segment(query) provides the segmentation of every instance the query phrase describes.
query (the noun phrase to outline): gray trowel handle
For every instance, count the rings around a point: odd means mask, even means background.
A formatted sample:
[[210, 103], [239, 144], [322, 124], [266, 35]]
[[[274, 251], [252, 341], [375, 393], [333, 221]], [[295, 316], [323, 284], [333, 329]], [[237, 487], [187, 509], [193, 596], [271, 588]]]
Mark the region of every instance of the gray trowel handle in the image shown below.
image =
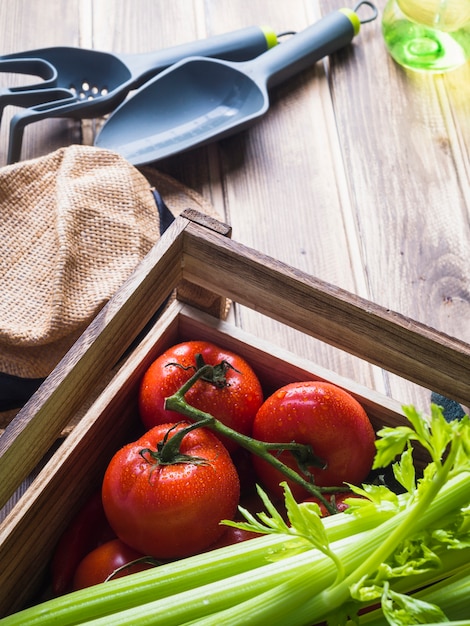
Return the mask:
[[267, 27], [255, 26], [249, 26], [234, 31], [197, 40], [171, 47], [159, 49], [153, 52], [126, 54], [120, 54], [119, 58], [131, 69], [132, 73], [139, 77], [139, 85], [180, 60], [195, 56], [202, 56], [241, 62], [254, 58], [270, 49], [278, 44], [277, 37], [273, 30]]
[[265, 80], [269, 88], [282, 82], [291, 76], [313, 65], [315, 62], [349, 44], [360, 29], [360, 20], [356, 13], [349, 9], [342, 9], [328, 14], [317, 22], [274, 48], [264, 53], [253, 61], [249, 61], [246, 65], [259, 80]]

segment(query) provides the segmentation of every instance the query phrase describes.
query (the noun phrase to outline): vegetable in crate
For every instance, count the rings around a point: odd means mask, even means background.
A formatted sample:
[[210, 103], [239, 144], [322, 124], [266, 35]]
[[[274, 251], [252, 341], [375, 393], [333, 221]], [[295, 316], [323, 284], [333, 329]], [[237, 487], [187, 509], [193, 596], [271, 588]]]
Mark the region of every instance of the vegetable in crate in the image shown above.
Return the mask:
[[[298, 443], [310, 444], [316, 456], [324, 461], [324, 468], [311, 466], [307, 468], [313, 477], [316, 485], [324, 487], [331, 486], [340, 486], [344, 483], [360, 484], [367, 476], [371, 469], [375, 453], [375, 432], [363, 407], [348, 393], [335, 385], [325, 382], [314, 381], [291, 383], [278, 390], [265, 401], [258, 411], [253, 426], [253, 437], [258, 440], [271, 442], [282, 441], [294, 441]], [[257, 456], [252, 456], [255, 470], [262, 484], [275, 496], [282, 496], [282, 490], [279, 484], [285, 477], [276, 469]], [[303, 499], [309, 496], [301, 486], [287, 481], [296, 498]], [[283, 452], [279, 457], [285, 464], [297, 469], [296, 460], [287, 452]]]
[[93, 549], [115, 537], [114, 533], [109, 525], [102, 505], [101, 490], [97, 490], [88, 500], [72, 520], [61, 536], [55, 548], [51, 564], [52, 591], [53, 595], [61, 595], [71, 590], [73, 579], [76, 569], [83, 558]]
[[105, 472], [102, 490], [103, 505], [109, 522], [119, 539], [141, 553], [160, 559], [181, 558], [204, 550], [218, 539], [226, 529], [219, 522], [225, 518], [232, 519], [236, 512], [240, 493], [239, 479], [234, 465], [227, 450], [216, 436], [205, 428], [180, 422], [175, 424], [163, 424], [153, 428], [136, 441], [125, 446], [114, 455]]
[[[351, 500], [354, 505], [354, 499], [359, 497], [351, 491], [346, 491], [342, 492], [324, 494], [336, 513], [343, 512], [349, 508]], [[314, 496], [312, 496], [303, 500], [304, 503], [313, 502], [319, 506], [320, 514], [322, 517], [327, 516], [332, 514], [318, 498]]]
[[[251, 435], [252, 425], [257, 411], [263, 401], [263, 394], [260, 382], [249, 364], [240, 356], [206, 341], [188, 341], [173, 346], [157, 358], [144, 374], [139, 393], [139, 411], [144, 424], [147, 429], [159, 424], [178, 421], [182, 418], [179, 413], [164, 409], [165, 399], [175, 393], [194, 373], [203, 363], [216, 366], [214, 378], [198, 380], [185, 395], [188, 404], [211, 415], [233, 429], [247, 435]], [[238, 446], [231, 440], [222, 436], [222, 441], [229, 451], [233, 452]]]
[[114, 539], [99, 546], [87, 554], [78, 566], [74, 574], [73, 589], [76, 590], [84, 588], [137, 572], [145, 570], [157, 565], [157, 562], [131, 548], [118, 539]]
[[[382, 485], [372, 485], [352, 490], [359, 495], [346, 512], [320, 519], [316, 504], [297, 504], [286, 485], [286, 503], [290, 524], [286, 523], [262, 493], [268, 514], [247, 517], [247, 527], [266, 536], [171, 563], [47, 602], [0, 620], [0, 626], [49, 626], [52, 614], [56, 625], [65, 626], [92, 621], [93, 626], [149, 624], [208, 626], [244, 626], [248, 619], [251, 626], [300, 626], [324, 621], [341, 626], [351, 623], [348, 616], [358, 624], [426, 624], [454, 620], [460, 625], [468, 624], [468, 590], [470, 586], [470, 418], [447, 423], [439, 407], [433, 406], [429, 420], [411, 407], [404, 408], [408, 423], [395, 428], [384, 428], [378, 432], [375, 468], [387, 467], [398, 455], [400, 460], [393, 465], [394, 473], [404, 490], [399, 496]], [[419, 480], [415, 474], [412, 443], [424, 446], [432, 459]], [[373, 607], [382, 604], [382, 615], [367, 613], [357, 618], [357, 610]]]

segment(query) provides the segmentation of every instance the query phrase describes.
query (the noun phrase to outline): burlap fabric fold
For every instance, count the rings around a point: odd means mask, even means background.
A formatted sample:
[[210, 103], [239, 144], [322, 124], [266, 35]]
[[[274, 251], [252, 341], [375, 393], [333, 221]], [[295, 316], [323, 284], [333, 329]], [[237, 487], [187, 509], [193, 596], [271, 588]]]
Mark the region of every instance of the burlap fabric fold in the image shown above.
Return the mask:
[[169, 177], [149, 168], [147, 177], [117, 154], [109, 151], [87, 146], [70, 146], [39, 158], [0, 168], [0, 238], [2, 249], [0, 260], [0, 372], [20, 377], [35, 378], [47, 376], [98, 312], [132, 272], [160, 235], [159, 213], [150, 187], [155, 186], [174, 215], [189, 207], [214, 215], [213, 209], [201, 196]]

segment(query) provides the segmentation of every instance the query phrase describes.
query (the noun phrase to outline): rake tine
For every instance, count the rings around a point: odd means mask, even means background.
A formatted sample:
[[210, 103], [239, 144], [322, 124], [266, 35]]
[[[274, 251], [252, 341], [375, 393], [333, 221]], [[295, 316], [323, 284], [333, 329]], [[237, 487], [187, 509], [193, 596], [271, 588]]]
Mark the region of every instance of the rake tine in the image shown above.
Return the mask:
[[[25, 127], [34, 122], [53, 117], [61, 117], [61, 110], [64, 105], [77, 100], [76, 96], [74, 95], [68, 99], [57, 100], [53, 102], [46, 100], [47, 104], [37, 106], [30, 108], [26, 108], [13, 116], [10, 123], [9, 141], [7, 159], [7, 164], [11, 164], [19, 161], [21, 157], [22, 143], [24, 131]], [[65, 113], [63, 117], [68, 117]]]
[[43, 79], [42, 81], [25, 87], [12, 87], [10, 91], [24, 90], [29, 89], [33, 90], [40, 89], [46, 89], [57, 86], [58, 72], [54, 65], [45, 59], [29, 57], [19, 58], [12, 55], [0, 56], [0, 72], [5, 73], [11, 73], [36, 76]]
[[0, 123], [5, 108], [9, 105], [19, 106], [25, 108], [55, 101], [68, 99], [74, 97], [74, 94], [69, 90], [62, 88], [34, 89], [13, 89], [0, 90]]

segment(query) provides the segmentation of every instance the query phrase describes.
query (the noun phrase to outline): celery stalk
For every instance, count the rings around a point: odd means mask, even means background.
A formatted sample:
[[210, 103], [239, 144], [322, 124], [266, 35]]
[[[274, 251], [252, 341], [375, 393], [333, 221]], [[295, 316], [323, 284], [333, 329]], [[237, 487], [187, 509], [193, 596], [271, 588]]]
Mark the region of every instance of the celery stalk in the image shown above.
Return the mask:
[[[347, 514], [339, 514], [320, 521], [314, 505], [298, 505], [286, 486], [286, 504], [290, 525], [273, 508], [267, 510], [273, 515], [259, 514], [259, 522], [249, 515], [245, 525], [272, 535], [162, 566], [59, 598], [0, 620], [0, 626], [27, 625], [33, 626], [85, 624], [89, 626], [149, 626], [155, 624], [169, 626], [240, 626], [248, 623], [252, 626], [302, 626], [328, 620], [339, 626], [347, 625], [349, 614], [354, 615], [358, 608], [376, 604], [382, 598], [383, 615], [390, 624], [425, 624], [445, 619], [443, 610], [432, 602], [443, 600], [446, 579], [455, 593], [448, 607], [459, 618], [458, 607], [468, 579], [461, 588], [457, 576], [469, 571], [461, 568], [470, 554], [470, 418], [449, 425], [435, 406], [429, 422], [408, 406], [405, 412], [412, 426], [381, 430], [377, 448], [376, 467], [382, 467], [401, 454], [399, 463], [394, 464], [395, 475], [407, 493], [397, 496], [384, 487], [368, 486], [352, 489], [368, 496], [366, 501], [357, 501]], [[420, 441], [430, 453], [432, 461], [417, 481], [412, 460], [411, 441]], [[397, 621], [396, 599], [411, 609], [406, 621]], [[418, 585], [429, 585], [427, 600], [412, 594]], [[420, 615], [414, 622], [413, 612]]]
[[[111, 623], [115, 626], [164, 624], [168, 626], [174, 626], [186, 623], [202, 624], [215, 626], [246, 623], [246, 615], [250, 616], [250, 625], [271, 623], [280, 624], [306, 624], [312, 615], [308, 600], [312, 597], [320, 599], [336, 577], [336, 568], [332, 560], [314, 549], [305, 553], [286, 558], [253, 570], [181, 593], [176, 593], [162, 599], [94, 620], [85, 623], [89, 626], [106, 626]], [[343, 562], [346, 574], [354, 573], [369, 556], [377, 550], [409, 513], [406, 509], [371, 530], [333, 542], [331, 547]], [[420, 524], [424, 527], [453, 512], [462, 501], [468, 501], [468, 477], [456, 477], [445, 489], [439, 502], [434, 502], [420, 517]], [[54, 623], [61, 624], [53, 611], [48, 617], [54, 617]]]
[[[195, 588], [239, 574], [243, 576], [265, 566], [274, 559], [280, 561], [293, 550], [303, 552], [311, 551], [311, 545], [306, 541], [302, 542], [296, 537], [287, 537], [283, 535], [269, 535], [262, 537], [258, 537], [245, 542], [198, 555], [114, 580], [56, 598], [14, 614], [0, 620], [1, 626], [49, 626], [52, 614], [56, 625], [68, 626], [142, 605], [151, 601]], [[329, 540], [333, 542], [373, 528], [390, 517], [391, 513], [386, 509], [380, 511], [370, 510], [364, 515], [357, 517], [343, 513], [326, 518], [324, 524]]]
[[[353, 538], [351, 552], [344, 561], [347, 578], [340, 583], [329, 588], [325, 585], [323, 590], [318, 588], [316, 577], [316, 569], [305, 575], [296, 576], [285, 583], [278, 585], [274, 583], [270, 590], [232, 608], [189, 623], [199, 626], [239, 626], [244, 623], [245, 616], [250, 615], [250, 626], [263, 626], [267, 623], [271, 626], [292, 626], [318, 623], [328, 617], [331, 610], [344, 604], [349, 597], [349, 587], [354, 581], [362, 576], [364, 571], [374, 566], [374, 561], [379, 561], [384, 555], [386, 544], [391, 544], [390, 536], [398, 543], [400, 531], [407, 534], [410, 529], [410, 513], [406, 508], [373, 530], [361, 535], [362, 545], [356, 546]], [[431, 500], [419, 500], [413, 511], [413, 533], [426, 528], [444, 519], [450, 519], [460, 507], [469, 504], [470, 475], [466, 473], [452, 479], [442, 489], [438, 499]]]
[[[344, 568], [345, 577], [319, 593], [313, 586], [313, 573], [310, 582], [305, 578], [297, 577], [288, 583], [280, 585], [252, 600], [247, 601], [233, 608], [191, 623], [200, 626], [215, 626], [221, 622], [226, 626], [243, 624], [244, 616], [250, 615], [250, 625], [254, 626], [268, 623], [272, 626], [292, 626], [316, 623], [335, 615], [338, 624], [345, 623], [347, 611], [351, 611], [351, 595], [353, 591], [361, 599], [361, 586], [365, 585], [368, 578], [372, 577], [369, 587], [374, 587], [373, 577], [384, 562], [405, 542], [415, 537], [420, 542], [420, 535], [428, 526], [446, 529], [454, 520], [459, 523], [464, 544], [468, 545], [468, 517], [462, 522], [461, 508], [469, 505], [470, 469], [470, 423], [467, 417], [461, 424], [446, 424], [442, 414], [434, 407], [430, 424], [414, 410], [408, 410], [407, 415], [414, 428], [384, 429], [384, 438], [379, 449], [383, 459], [403, 451], [401, 461], [396, 470], [396, 475], [411, 493], [410, 506], [377, 528], [375, 535], [371, 539], [371, 545], [379, 535], [383, 540], [378, 548], [367, 551], [361, 546], [358, 551], [363, 557], [353, 573]], [[418, 440], [429, 450], [433, 459], [416, 489], [414, 469], [411, 463], [410, 440]], [[380, 586], [388, 589], [390, 583], [379, 580]], [[365, 588], [362, 593], [370, 596], [370, 592]], [[408, 623], [425, 623], [421, 621]]]
[[[438, 605], [450, 620], [459, 620], [467, 618], [466, 624], [469, 623], [470, 614], [469, 601], [470, 579], [470, 566], [467, 559], [466, 566], [460, 569], [454, 574], [424, 589], [413, 594], [414, 598]], [[359, 622], [360, 626], [383, 626], [385, 617], [381, 608], [361, 616]]]
[[[276, 585], [285, 581], [289, 581], [298, 576], [308, 579], [311, 572], [315, 572], [318, 591], [335, 581], [336, 569], [333, 562], [316, 549], [311, 549], [301, 554], [294, 554], [279, 561], [275, 561], [257, 569], [233, 576], [177, 594], [112, 615], [112, 626], [136, 624], [158, 624], [164, 620], [165, 626], [175, 626], [195, 617], [221, 610], [227, 606], [233, 606], [243, 602], [246, 597], [256, 599], [263, 591], [272, 589], [274, 580]], [[351, 561], [350, 568], [357, 564], [358, 557], [354, 558], [352, 547], [359, 543], [370, 543], [371, 533], [376, 531], [371, 529], [354, 535], [348, 535], [332, 543], [335, 552], [347, 562]], [[110, 615], [102, 618], [87, 622], [87, 626], [104, 626], [109, 624]]]
[[467, 618], [468, 622], [470, 617], [469, 595], [470, 589], [470, 564], [465, 569], [449, 578], [439, 582], [426, 589], [414, 594], [416, 597], [438, 605], [446, 614], [452, 620]]
[[[112, 626], [129, 626], [137, 624], [147, 626], [161, 624], [168, 626], [178, 626], [190, 620], [219, 614], [246, 601], [254, 601], [272, 588], [274, 584], [284, 583], [288, 586], [292, 579], [311, 580], [311, 572], [315, 570], [316, 588], [312, 587], [313, 592], [333, 583], [336, 576], [336, 569], [333, 563], [317, 550], [313, 549], [306, 553], [294, 556], [236, 576], [231, 577], [178, 594], [174, 595], [112, 615]], [[351, 536], [333, 544], [337, 553], [345, 556], [351, 552]], [[111, 615], [87, 622], [87, 626], [109, 626]], [[226, 621], [216, 621], [219, 626]]]

